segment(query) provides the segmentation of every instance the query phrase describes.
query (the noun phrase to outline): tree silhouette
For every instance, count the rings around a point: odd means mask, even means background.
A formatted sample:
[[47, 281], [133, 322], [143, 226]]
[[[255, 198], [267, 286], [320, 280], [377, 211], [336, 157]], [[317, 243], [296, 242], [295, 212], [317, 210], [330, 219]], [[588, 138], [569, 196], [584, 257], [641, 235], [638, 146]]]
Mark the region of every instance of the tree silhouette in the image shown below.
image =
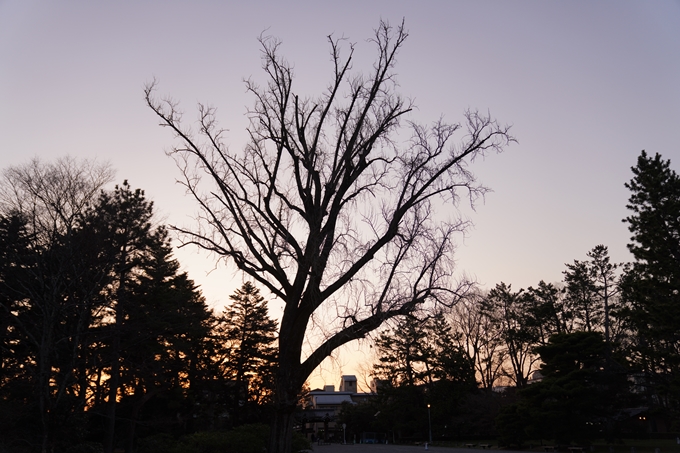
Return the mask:
[[474, 292], [456, 304], [452, 309], [451, 322], [455, 333], [454, 340], [459, 349], [467, 354], [474, 366], [477, 378], [482, 388], [491, 391], [494, 385], [503, 376], [503, 366], [508, 354], [503, 339], [503, 330], [500, 324], [493, 319], [493, 315], [484, 309], [483, 303], [485, 296], [479, 292]]
[[[246, 282], [230, 296], [231, 304], [227, 306], [220, 320], [218, 338], [224, 344], [220, 349], [224, 378], [235, 383], [235, 401], [230, 410], [241, 413], [242, 406], [246, 409], [271, 402], [273, 393], [273, 378], [276, 365], [277, 352], [275, 347], [277, 322], [269, 317], [267, 303], [258, 290], [251, 282]], [[236, 422], [243, 422], [247, 414], [235, 413]]]
[[0, 210], [4, 241], [2, 253], [5, 259], [0, 292], [3, 296], [3, 323], [16, 341], [6, 352], [18, 353], [11, 358], [3, 355], [3, 366], [19, 359], [22, 371], [17, 378], [31, 389], [26, 407], [30, 408], [34, 426], [40, 428], [29, 437], [39, 440], [42, 452], [52, 449], [59, 439], [74, 437], [78, 423], [73, 418], [83, 410], [85, 403], [85, 376], [80, 372], [86, 349], [87, 331], [98, 302], [98, 294], [104, 279], [99, 266], [89, 260], [91, 244], [77, 240], [81, 218], [113, 174], [109, 166], [66, 157], [47, 164], [35, 158], [26, 164], [4, 169], [0, 183]]
[[680, 411], [680, 397], [677, 391], [680, 385], [680, 185], [680, 177], [670, 166], [670, 160], [665, 160], [657, 153], [653, 158], [643, 151], [632, 169], [634, 176], [626, 186], [631, 192], [628, 205], [631, 215], [624, 219], [633, 235], [628, 246], [635, 259], [631, 272], [626, 275], [624, 285], [626, 299], [630, 304], [628, 319], [635, 333], [635, 360], [645, 374], [647, 382], [646, 388], [657, 394], [650, 398], [650, 404], [660, 404], [668, 409]]
[[505, 374], [514, 382], [517, 387], [527, 386], [528, 378], [538, 359], [533, 350], [540, 338], [536, 328], [527, 319], [530, 315], [526, 297], [523, 288], [516, 292], [512, 290], [512, 286], [501, 282], [494, 287], [483, 301], [483, 309], [485, 314], [499, 326], [511, 369]]
[[[179, 264], [171, 256], [172, 252], [166, 228], [153, 223], [153, 203], [147, 199], [143, 190], [133, 188], [126, 181], [109, 192], [104, 191], [82, 220], [82, 243], [95, 243], [96, 258], [108, 277], [100, 291], [103, 299], [99, 319], [91, 326], [97, 338], [90, 347], [92, 353], [97, 355], [99, 379], [102, 383], [95, 406], [96, 412], [104, 416], [104, 447], [107, 452], [113, 451], [119, 444], [124, 443], [126, 451], [133, 451], [136, 428], [145, 406], [156, 396], [181, 389], [179, 393], [186, 394], [197, 381], [198, 355], [204, 353], [204, 344], [212, 326], [211, 314], [195, 285], [186, 275], [179, 272]], [[176, 423], [178, 411], [174, 411], [169, 423]]]
[[[464, 288], [452, 285], [452, 240], [466, 225], [454, 209], [461, 196], [472, 201], [485, 192], [468, 169], [470, 162], [490, 151], [499, 151], [513, 139], [507, 129], [482, 113], [467, 111], [464, 124], [448, 124], [440, 120], [429, 127], [406, 121], [406, 117], [413, 105], [397, 93], [396, 58], [408, 35], [402, 24], [395, 28], [382, 21], [372, 40], [379, 53], [370, 73], [363, 75], [352, 72], [354, 45], [350, 45], [349, 55], [343, 58], [340, 40], [329, 37], [332, 62], [331, 80], [326, 91], [315, 98], [302, 98], [295, 93], [292, 65], [280, 56], [280, 41], [267, 37], [261, 37], [263, 69], [268, 80], [261, 86], [249, 79], [245, 85], [256, 101], [250, 111], [249, 141], [240, 153], [228, 150], [213, 107], [199, 105], [198, 135], [182, 123], [178, 105], [171, 100], [159, 101], [153, 95], [155, 83], [146, 88], [146, 102], [167, 128], [171, 128], [181, 143], [171, 152], [183, 173], [183, 184], [202, 209], [201, 222], [195, 229], [177, 228], [191, 242], [231, 261], [285, 304], [279, 332], [279, 364], [276, 376], [275, 415], [269, 452], [289, 451], [297, 395], [309, 374], [336, 348], [363, 337], [390, 318], [411, 313], [426, 303], [451, 303]], [[324, 312], [336, 314], [334, 322], [324, 324], [324, 338], [306, 357], [301, 354], [315, 315]], [[464, 136], [459, 143], [453, 143], [457, 132]]]

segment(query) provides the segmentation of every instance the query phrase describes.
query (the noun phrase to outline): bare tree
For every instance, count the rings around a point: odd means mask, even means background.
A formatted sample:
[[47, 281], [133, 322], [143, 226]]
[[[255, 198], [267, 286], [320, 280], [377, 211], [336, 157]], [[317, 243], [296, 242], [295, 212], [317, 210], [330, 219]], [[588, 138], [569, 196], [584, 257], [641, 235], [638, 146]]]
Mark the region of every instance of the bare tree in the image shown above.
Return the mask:
[[[279, 331], [279, 365], [276, 378], [276, 416], [272, 426], [270, 452], [289, 451], [295, 402], [306, 377], [337, 347], [364, 336], [392, 317], [407, 314], [428, 303], [450, 303], [464, 287], [452, 287], [452, 240], [466, 225], [454, 209], [462, 193], [471, 203], [485, 192], [468, 168], [469, 163], [489, 151], [499, 151], [513, 140], [507, 127], [476, 111], [466, 111], [464, 124], [448, 124], [440, 120], [428, 127], [405, 120], [413, 105], [396, 92], [395, 67], [397, 54], [407, 37], [403, 24], [395, 28], [382, 21], [372, 39], [379, 53], [369, 75], [354, 74], [351, 69], [354, 46], [350, 44], [348, 56], [342, 57], [340, 40], [329, 37], [333, 71], [327, 90], [317, 98], [302, 98], [294, 93], [292, 67], [280, 54], [280, 41], [261, 36], [263, 67], [268, 81], [262, 86], [249, 79], [245, 85], [256, 101], [250, 112], [249, 141], [240, 153], [226, 148], [214, 108], [199, 104], [198, 133], [181, 122], [181, 114], [175, 101], [154, 97], [155, 82], [145, 88], [147, 104], [176, 135], [180, 143], [172, 152], [182, 172], [182, 183], [202, 208], [198, 224], [194, 229], [177, 227], [187, 244], [195, 244], [231, 261], [285, 303]], [[306, 334], [313, 326], [312, 318], [325, 309], [338, 313], [322, 342], [307, 357], [302, 354]], [[410, 130], [410, 138], [403, 140], [403, 128]], [[464, 135], [458, 143], [453, 143], [456, 133]]]
[[114, 173], [109, 164], [103, 164], [87, 159], [80, 160], [67, 156], [46, 164], [35, 158], [23, 165], [9, 167], [3, 171], [0, 187], [0, 213], [20, 213], [27, 221], [30, 234], [39, 242], [48, 243], [53, 240], [56, 234], [69, 234], [74, 227], [78, 216], [83, 214], [88, 206], [95, 201], [101, 189], [112, 180]]
[[[85, 332], [92, 318], [92, 304], [99, 290], [102, 276], [84, 259], [86, 244], [72, 238], [78, 221], [106, 183], [110, 181], [113, 173], [109, 165], [66, 157], [50, 163], [44, 163], [35, 158], [27, 164], [4, 169], [0, 182], [0, 218], [18, 218], [25, 227], [26, 246], [29, 254], [6, 259], [16, 259], [14, 266], [23, 270], [24, 279], [0, 279], [0, 290], [15, 294], [16, 301], [0, 304], [0, 308], [11, 323], [24, 337], [31, 356], [23, 365], [35, 382], [42, 434], [42, 452], [54, 447], [55, 437], [66, 417], [59, 410], [74, 386], [78, 388], [77, 408], [82, 410], [85, 404], [85, 379], [78, 366], [83, 350]], [[75, 320], [66, 328], [66, 319]]]
[[472, 292], [469, 296], [458, 302], [449, 315], [454, 331], [454, 337], [459, 348], [467, 353], [474, 366], [477, 377], [481, 387], [490, 391], [499, 380], [505, 375], [504, 364], [507, 358], [507, 352], [504, 346], [503, 332], [499, 324], [492, 319], [483, 309], [482, 302], [486, 296], [479, 292]]

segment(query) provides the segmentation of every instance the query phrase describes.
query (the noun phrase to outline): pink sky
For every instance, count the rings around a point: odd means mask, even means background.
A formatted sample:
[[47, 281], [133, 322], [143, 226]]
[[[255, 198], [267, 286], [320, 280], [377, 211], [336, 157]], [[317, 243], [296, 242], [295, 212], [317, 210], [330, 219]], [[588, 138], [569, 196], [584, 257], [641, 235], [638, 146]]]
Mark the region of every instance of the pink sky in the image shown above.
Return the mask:
[[[332, 33], [357, 43], [355, 69], [369, 68], [374, 54], [366, 40], [381, 18], [397, 23], [405, 18], [410, 37], [399, 56], [398, 70], [402, 93], [415, 99], [414, 121], [429, 122], [441, 116], [456, 122], [467, 107], [488, 110], [503, 123], [511, 123], [519, 144], [475, 164], [473, 170], [493, 191], [475, 211], [465, 210], [476, 225], [460, 243], [457, 258], [460, 271], [475, 277], [487, 288], [503, 280], [517, 288], [561, 280], [564, 263], [586, 258], [585, 253], [599, 243], [607, 245], [614, 261], [630, 260], [626, 247], [629, 236], [625, 224], [627, 192], [623, 185], [631, 176], [630, 169], [642, 149], [670, 158], [678, 171], [680, 154], [676, 136], [680, 126], [680, 1], [442, 1], [248, 2], [165, 1], [119, 2], [0, 0], [0, 168], [23, 163], [35, 155], [47, 161], [67, 154], [110, 162], [117, 171], [117, 183], [127, 178], [133, 187], [142, 187], [155, 202], [159, 217], [170, 223], [189, 225], [195, 207], [174, 182], [179, 173], [164, 152], [174, 142], [143, 103], [143, 85], [156, 76], [160, 91], [182, 102], [188, 118], [192, 118], [198, 101], [216, 106], [232, 150], [245, 144], [245, 107], [253, 101], [246, 96], [242, 78], [261, 78], [257, 37], [264, 29], [283, 40], [283, 51], [294, 64], [303, 93], [315, 94], [326, 86], [331, 69], [325, 36]], [[219, 311], [242, 278], [222, 266], [207, 275], [216, 265], [210, 257], [186, 249], [176, 253], [184, 267], [201, 286], [210, 304]], [[339, 373], [362, 374], [355, 362], [366, 354], [352, 345], [337, 358], [341, 366], [315, 378], [314, 384], [337, 383]]]

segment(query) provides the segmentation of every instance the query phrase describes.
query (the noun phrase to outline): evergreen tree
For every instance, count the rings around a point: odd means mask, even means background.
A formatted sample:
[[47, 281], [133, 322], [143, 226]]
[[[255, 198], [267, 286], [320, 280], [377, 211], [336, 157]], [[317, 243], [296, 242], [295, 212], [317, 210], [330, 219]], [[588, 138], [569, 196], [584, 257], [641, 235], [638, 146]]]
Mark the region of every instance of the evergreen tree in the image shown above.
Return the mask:
[[657, 153], [653, 158], [643, 151], [632, 169], [634, 176], [626, 186], [631, 193], [627, 207], [632, 213], [625, 220], [632, 235], [628, 248], [635, 258], [631, 271], [626, 275], [624, 285], [625, 297], [630, 304], [628, 319], [635, 332], [635, 358], [646, 378], [645, 386], [656, 394], [649, 400], [650, 404], [657, 404], [676, 411], [680, 410], [680, 350], [680, 177], [670, 166], [670, 160], [665, 160]]
[[578, 330], [589, 332], [598, 331], [602, 321], [603, 312], [603, 308], [599, 302], [592, 269], [588, 262], [575, 260], [573, 264], [567, 264], [567, 270], [563, 272], [566, 286], [566, 297], [569, 308], [574, 314]]
[[35, 350], [27, 337], [22, 325], [26, 320], [27, 306], [24, 294], [20, 288], [31, 283], [26, 267], [31, 265], [30, 238], [27, 231], [26, 220], [20, 214], [11, 214], [0, 216], [0, 439], [10, 441], [16, 438], [41, 438], [41, 433], [36, 425], [35, 420], [40, 418], [35, 397], [35, 377], [29, 364], [35, 359]]
[[[524, 420], [525, 435], [531, 438], [551, 439], [560, 444], [568, 444], [573, 441], [583, 444], [601, 435], [611, 435], [611, 421], [626, 404], [627, 382], [625, 374], [611, 373], [606, 365], [608, 346], [600, 332], [579, 331], [567, 334], [557, 334], [551, 337], [548, 344], [536, 348], [543, 363], [541, 370], [543, 380], [528, 386], [520, 392], [521, 399], [518, 410], [518, 417]], [[501, 420], [501, 423], [513, 423], [508, 420]]]
[[390, 382], [393, 387], [406, 386], [413, 387], [431, 382], [433, 377], [430, 371], [432, 367], [433, 352], [427, 338], [428, 332], [423, 321], [413, 317], [401, 319], [394, 328], [382, 333], [376, 341], [376, 345], [379, 362], [374, 365], [374, 372], [379, 378]]
[[441, 312], [432, 317], [422, 320], [412, 317], [401, 320], [394, 328], [382, 333], [376, 341], [379, 363], [374, 365], [374, 372], [377, 378], [387, 381], [387, 385], [382, 387], [379, 406], [381, 417], [380, 423], [397, 431], [396, 437], [402, 436], [427, 438], [427, 404], [430, 404], [434, 432], [444, 433], [446, 425], [451, 432], [460, 421], [458, 417], [458, 408], [463, 403], [464, 396], [476, 388], [474, 365], [469, 356], [460, 349], [454, 340], [451, 326]]
[[579, 328], [585, 331], [598, 331], [604, 333], [605, 342], [610, 343], [616, 340], [621, 340], [622, 330], [620, 325], [612, 324], [619, 321], [614, 315], [620, 312], [621, 308], [619, 276], [617, 270], [621, 265], [611, 262], [607, 247], [603, 245], [598, 245], [586, 254], [590, 260], [584, 261], [575, 260], [573, 264], [567, 264], [568, 269], [564, 272], [566, 287], [568, 309], [572, 311]]
[[527, 384], [529, 376], [537, 359], [533, 351], [538, 341], [539, 337], [537, 329], [526, 321], [529, 316], [529, 307], [523, 288], [516, 292], [512, 290], [511, 286], [501, 282], [494, 287], [483, 301], [483, 309], [485, 314], [498, 325], [501, 331], [501, 336], [504, 342], [511, 368], [506, 374], [518, 387], [523, 387]]
[[548, 284], [541, 280], [536, 288], [530, 286], [523, 296], [523, 302], [525, 306], [526, 314], [524, 321], [527, 327], [531, 328], [536, 332], [539, 344], [546, 344], [552, 335], [571, 331], [573, 322], [573, 314], [567, 306], [564, 289], [558, 287], [553, 284]]
[[259, 415], [252, 413], [256, 407], [271, 402], [274, 388], [273, 378], [277, 360], [277, 349], [275, 345], [277, 326], [277, 322], [269, 317], [267, 302], [260, 294], [258, 289], [250, 282], [246, 282], [230, 296], [231, 304], [227, 306], [220, 319], [219, 338], [223, 343], [220, 360], [223, 370], [223, 377], [232, 384], [232, 401], [230, 407], [235, 424]]
[[127, 421], [125, 429], [126, 451], [133, 452], [138, 426], [156, 425], [156, 429], [163, 426], [167, 429], [180, 423], [182, 427], [195, 416], [203, 415], [193, 406], [200, 402], [205, 383], [210, 379], [203, 370], [206, 360], [203, 356], [212, 354], [212, 345], [209, 339], [214, 322], [213, 317], [198, 289], [185, 273], [179, 273], [179, 264], [172, 256], [172, 251], [168, 241], [164, 240], [149, 251], [149, 260], [144, 268], [138, 270], [137, 282], [129, 287], [129, 304], [123, 326], [123, 335], [121, 339], [121, 385], [124, 396], [120, 401], [121, 417]]
[[99, 192], [111, 173], [108, 168], [64, 158], [51, 165], [33, 161], [29, 165], [7, 169], [0, 184], [0, 440], [1, 444], [26, 443], [43, 452], [67, 449], [85, 440], [109, 440], [107, 447], [125, 446], [127, 451], [133, 450], [137, 426], [144, 426], [147, 433], [178, 426], [189, 430], [193, 421], [201, 419], [206, 392], [217, 374], [211, 364], [215, 342], [209, 337], [216, 321], [193, 282], [179, 270], [179, 264], [172, 258], [168, 234], [162, 226], [152, 226], [153, 206], [140, 190], [132, 190], [126, 182], [111, 192]]
[[[147, 200], [142, 189], [132, 190], [127, 181], [110, 192], [102, 192], [96, 205], [91, 209], [83, 222], [83, 232], [96, 243], [101, 262], [106, 263], [107, 283], [103, 290], [102, 315], [95, 326], [96, 338], [92, 353], [101, 363], [96, 371], [104, 382], [97, 390], [96, 411], [102, 415], [105, 450], [111, 451], [120, 444], [129, 452], [133, 450], [137, 426], [141, 418], [158, 426], [170, 426], [193, 416], [194, 408], [188, 406], [188, 392], [201, 381], [199, 371], [206, 361], [201, 359], [209, 343], [206, 339], [212, 327], [212, 316], [197, 288], [185, 274], [179, 273], [179, 264], [172, 257], [167, 231], [163, 226], [153, 226], [153, 203]], [[171, 403], [173, 410], [167, 411]]]
[[154, 231], [151, 224], [153, 212], [153, 203], [146, 200], [143, 191], [139, 189], [133, 191], [126, 180], [121, 186], [116, 186], [113, 192], [102, 192], [96, 205], [89, 213], [87, 227], [91, 228], [99, 238], [105, 261], [109, 264], [109, 283], [106, 288], [105, 324], [101, 329], [107, 349], [105, 361], [108, 365], [106, 425], [105, 449], [106, 453], [113, 453], [119, 393], [122, 387], [121, 375], [123, 364], [123, 340], [127, 333], [126, 321], [133, 307], [132, 294], [138, 282], [138, 278], [151, 259], [150, 251], [162, 244], [165, 238], [162, 228]]

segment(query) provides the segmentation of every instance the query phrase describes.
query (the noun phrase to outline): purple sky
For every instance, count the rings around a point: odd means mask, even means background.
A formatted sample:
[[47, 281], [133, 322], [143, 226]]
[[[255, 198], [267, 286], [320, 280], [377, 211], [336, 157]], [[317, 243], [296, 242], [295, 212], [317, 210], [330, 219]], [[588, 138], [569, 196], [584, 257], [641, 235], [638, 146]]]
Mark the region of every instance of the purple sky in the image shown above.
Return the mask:
[[[474, 212], [465, 210], [475, 224], [460, 245], [457, 256], [460, 271], [476, 277], [485, 288], [504, 280], [517, 288], [561, 280], [564, 263], [583, 258], [596, 244], [606, 244], [614, 261], [629, 261], [626, 244], [630, 235], [621, 220], [626, 214], [627, 190], [622, 185], [631, 178], [630, 169], [642, 149], [670, 158], [677, 172], [680, 160], [680, 1], [416, 1], [270, 2], [133, 1], [115, 2], [0, 0], [0, 168], [23, 163], [36, 156], [47, 161], [67, 154], [110, 162], [117, 171], [117, 183], [127, 178], [133, 187], [142, 187], [155, 202], [160, 219], [187, 226], [195, 207], [174, 182], [179, 173], [164, 153], [174, 142], [143, 102], [143, 85], [154, 77], [160, 81], [159, 93], [180, 100], [188, 118], [195, 118], [197, 101], [215, 105], [232, 151], [244, 145], [245, 108], [252, 103], [241, 80], [246, 77], [262, 80], [257, 36], [264, 30], [283, 40], [283, 52], [295, 66], [300, 93], [316, 94], [325, 87], [331, 72], [326, 35], [333, 33], [357, 43], [355, 69], [369, 68], [375, 52], [367, 41], [381, 17], [395, 24], [405, 18], [410, 37], [401, 52], [397, 69], [402, 94], [414, 98], [418, 108], [410, 119], [428, 123], [442, 115], [450, 122], [459, 121], [465, 108], [488, 109], [500, 122], [512, 124], [518, 143], [503, 153], [475, 163], [472, 170], [493, 190]], [[215, 264], [211, 258], [187, 249], [176, 254], [186, 269], [202, 287], [210, 304], [220, 310], [242, 278], [221, 267], [206, 277]], [[360, 373], [342, 355], [338, 360], [344, 373]]]

